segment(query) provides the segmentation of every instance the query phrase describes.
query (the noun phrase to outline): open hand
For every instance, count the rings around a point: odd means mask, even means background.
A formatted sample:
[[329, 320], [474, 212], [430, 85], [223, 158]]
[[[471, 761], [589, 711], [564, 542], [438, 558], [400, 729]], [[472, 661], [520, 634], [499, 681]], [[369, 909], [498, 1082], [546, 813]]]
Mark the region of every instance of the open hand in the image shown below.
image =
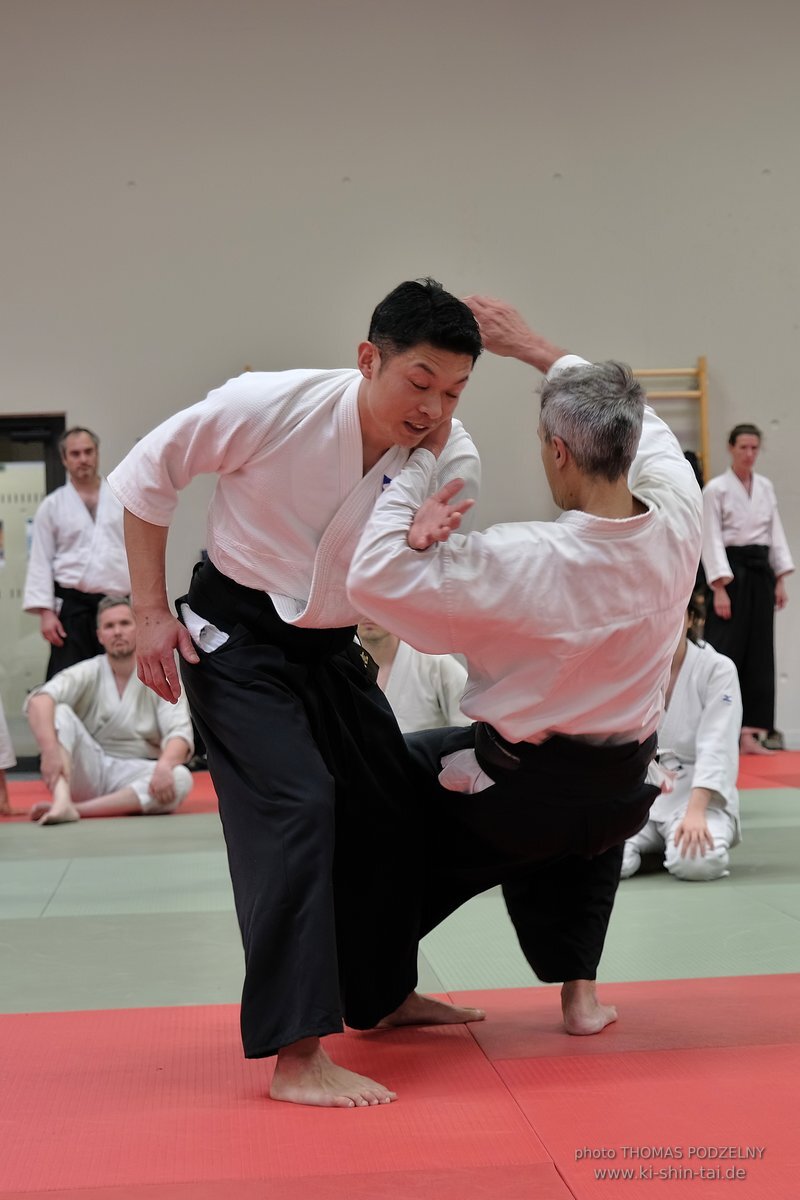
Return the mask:
[[196, 664], [199, 658], [187, 629], [166, 609], [148, 609], [136, 609], [137, 627], [137, 671], [139, 679], [159, 696], [172, 703], [177, 702], [182, 691], [174, 653], [177, 649], [185, 661]]
[[462, 516], [475, 504], [473, 499], [465, 499], [457, 503], [450, 503], [462, 489], [465, 482], [461, 479], [454, 479], [425, 501], [415, 515], [407, 536], [408, 544], [413, 550], [425, 550], [434, 543], [446, 541], [452, 532], [460, 526]]

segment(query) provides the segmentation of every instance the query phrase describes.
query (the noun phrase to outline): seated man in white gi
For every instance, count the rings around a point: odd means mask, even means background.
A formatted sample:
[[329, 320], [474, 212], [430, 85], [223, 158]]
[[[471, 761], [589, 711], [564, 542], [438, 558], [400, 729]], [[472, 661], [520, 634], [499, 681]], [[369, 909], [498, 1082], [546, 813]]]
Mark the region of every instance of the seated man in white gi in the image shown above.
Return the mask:
[[63, 669], [29, 696], [24, 710], [41, 752], [41, 772], [53, 803], [36, 805], [30, 817], [43, 825], [73, 822], [83, 817], [170, 813], [177, 809], [191, 790], [192, 778], [184, 764], [193, 750], [192, 728], [187, 703], [182, 696], [175, 705], [161, 699], [139, 681], [136, 672], [136, 625], [128, 597], [107, 597], [99, 602], [96, 633], [105, 653]]
[[453, 655], [430, 655], [422, 654], [387, 630], [364, 617], [357, 627], [359, 641], [378, 667], [377, 682], [388, 700], [402, 733], [408, 733], [427, 729], [471, 724], [470, 720], [459, 709], [467, 679], [467, 671]]
[[466, 535], [454, 532], [471, 501], [456, 502], [457, 479], [429, 497], [429, 486], [447, 429], [442, 425], [422, 441], [378, 501], [366, 525], [347, 578], [352, 602], [423, 652], [462, 652], [470, 675], [461, 708], [477, 722], [470, 729], [434, 730], [409, 736], [431, 789], [428, 811], [433, 839], [448, 829], [448, 851], [426, 896], [428, 929], [450, 910], [460, 880], [464, 897], [500, 881], [524, 953], [540, 980], [562, 983], [562, 1008], [568, 1033], [595, 1034], [616, 1017], [615, 1009], [598, 1002], [594, 983], [618, 881], [624, 840], [644, 825], [657, 789], [645, 783], [672, 659], [695, 578], [701, 540], [701, 494], [693, 472], [672, 432], [645, 404], [641, 388], [629, 370], [616, 362], [593, 365], [563, 352], [529, 329], [516, 310], [500, 301], [469, 298], [487, 350], [517, 358], [549, 374], [542, 389], [539, 429], [543, 466], [555, 503], [564, 511], [558, 521], [504, 524]]
[[643, 853], [664, 852], [664, 866], [677, 880], [708, 881], [729, 875], [729, 849], [740, 841], [739, 799], [736, 785], [739, 763], [739, 735], [742, 717], [742, 703], [736, 665], [707, 643], [697, 644], [692, 632], [692, 619], [702, 615], [702, 606], [693, 598], [686, 615], [685, 632], [674, 655], [666, 698], [667, 707], [659, 727], [659, 765], [651, 767], [650, 780], [659, 785], [662, 777], [659, 767], [669, 773], [668, 786], [654, 801], [647, 824], [625, 843], [621, 875], [627, 879], [639, 870]]

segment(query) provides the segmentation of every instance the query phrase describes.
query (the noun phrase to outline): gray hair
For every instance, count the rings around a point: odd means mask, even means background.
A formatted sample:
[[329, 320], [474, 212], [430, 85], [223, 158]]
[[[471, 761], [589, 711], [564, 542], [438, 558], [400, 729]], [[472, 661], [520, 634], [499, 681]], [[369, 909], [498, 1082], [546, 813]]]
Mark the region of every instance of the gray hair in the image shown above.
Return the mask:
[[63, 456], [65, 451], [67, 439], [74, 435], [80, 434], [84, 434], [88, 435], [94, 444], [95, 448], [99, 449], [100, 441], [98, 435], [88, 428], [79, 426], [73, 426], [62, 433], [58, 440], [58, 447], [59, 453]]
[[645, 399], [643, 389], [627, 365], [613, 361], [572, 366], [545, 380], [541, 390], [540, 426], [543, 438], [549, 442], [557, 435], [566, 443], [579, 469], [588, 475], [603, 477], [612, 482], [627, 474], [640, 440]]
[[119, 595], [105, 595], [99, 602], [96, 614], [96, 623], [98, 627], [102, 613], [111, 608], [119, 606], [125, 606], [132, 610], [132, 604], [129, 596]]

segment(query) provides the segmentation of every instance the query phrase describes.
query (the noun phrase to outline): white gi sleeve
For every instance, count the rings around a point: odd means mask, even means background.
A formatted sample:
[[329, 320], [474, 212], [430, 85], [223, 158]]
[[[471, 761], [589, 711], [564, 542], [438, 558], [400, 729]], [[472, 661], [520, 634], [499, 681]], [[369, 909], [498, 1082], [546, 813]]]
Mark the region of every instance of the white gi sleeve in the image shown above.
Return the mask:
[[56, 704], [64, 703], [73, 709], [80, 719], [90, 703], [98, 684], [98, 677], [96, 667], [96, 659], [89, 659], [66, 668], [55, 674], [52, 678], [30, 692], [23, 707], [23, 712], [27, 714], [28, 705], [33, 696], [40, 694], [49, 695]]
[[370, 617], [424, 653], [446, 653], [462, 649], [463, 639], [458, 636], [457, 623], [470, 623], [474, 618], [476, 603], [485, 596], [491, 571], [481, 548], [485, 545], [485, 535], [452, 533], [448, 542], [436, 544], [421, 552], [409, 548], [407, 535], [415, 514], [429, 494], [437, 460], [427, 449], [415, 449], [403, 469], [377, 501], [354, 554], [347, 580], [349, 596], [357, 611], [370, 613]]
[[[739, 740], [742, 718], [742, 703], [737, 671], [734, 663], [725, 656], [715, 654], [713, 668], [705, 679], [701, 697], [702, 711], [696, 734], [695, 760], [691, 786], [705, 788], [717, 793], [728, 803], [736, 785], [739, 763]], [[707, 647], [700, 652], [706, 655], [712, 651]]]
[[733, 575], [727, 556], [722, 529], [722, 503], [724, 494], [721, 488], [714, 486], [715, 481], [711, 481], [703, 491], [703, 529], [702, 560], [705, 573], [709, 584], [719, 580], [726, 584], [732, 581]]
[[[472, 439], [460, 421], [454, 419], [450, 436], [436, 464], [436, 469], [431, 482], [431, 489], [435, 492], [455, 478], [460, 478], [465, 482], [458, 499], [478, 499], [481, 480], [481, 466], [478, 451]], [[475, 506], [464, 517], [461, 528], [465, 532], [472, 528], [475, 514]]]
[[157, 722], [161, 740], [160, 744], [162, 751], [170, 740], [174, 738], [181, 738], [188, 744], [190, 757], [194, 750], [194, 742], [193, 731], [188, 704], [185, 696], [182, 692], [178, 701], [174, 704], [157, 697]]
[[56, 534], [50, 498], [46, 496], [34, 517], [32, 532], [31, 551], [26, 575], [23, 602], [24, 611], [29, 612], [34, 609], [45, 609], [56, 611], [53, 565], [56, 553]]
[[777, 501], [771, 482], [770, 487], [773, 502], [769, 560], [776, 578], [794, 571], [794, 565], [791, 554], [778, 510]]
[[675, 435], [650, 406], [645, 405], [640, 443], [629, 472], [628, 481], [631, 492], [684, 519], [688, 530], [696, 534], [698, 561], [700, 554], [700, 536], [702, 520], [702, 494], [693, 470], [685, 456]]
[[456, 726], [470, 724], [471, 720], [463, 714], [460, 707], [468, 677], [467, 671], [458, 660], [449, 655], [443, 655], [436, 660], [437, 679], [436, 684], [437, 698], [444, 720], [444, 724]]
[[234, 471], [253, 458], [268, 439], [286, 392], [286, 384], [275, 385], [274, 394], [266, 386], [257, 391], [251, 380], [238, 376], [212, 392], [205, 400], [174, 415], [141, 439], [107, 478], [113, 492], [127, 509], [151, 524], [168, 526], [177, 507], [179, 491], [199, 474], [224, 474]]

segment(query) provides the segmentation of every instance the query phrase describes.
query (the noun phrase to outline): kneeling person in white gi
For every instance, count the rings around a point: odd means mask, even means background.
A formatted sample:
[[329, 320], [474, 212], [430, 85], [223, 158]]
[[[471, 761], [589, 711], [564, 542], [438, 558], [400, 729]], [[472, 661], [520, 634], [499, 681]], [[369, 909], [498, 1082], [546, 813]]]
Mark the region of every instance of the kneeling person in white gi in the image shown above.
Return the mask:
[[190, 791], [193, 779], [184, 764], [193, 752], [193, 738], [188, 706], [182, 696], [175, 706], [161, 699], [138, 680], [136, 672], [136, 623], [127, 597], [105, 597], [98, 606], [97, 635], [105, 653], [62, 670], [29, 696], [24, 710], [41, 752], [41, 771], [53, 803], [34, 806], [30, 818], [46, 825], [73, 822], [86, 817], [175, 812]]
[[[667, 694], [667, 707], [659, 727], [659, 766], [674, 774], [671, 790], [656, 797], [644, 828], [625, 842], [621, 878], [628, 878], [640, 870], [642, 853], [664, 851], [664, 866], [676, 878], [689, 881], [708, 881], [729, 875], [729, 849], [740, 841], [739, 799], [736, 784], [739, 762], [739, 734], [742, 718], [742, 701], [735, 663], [706, 643], [696, 644], [692, 637], [690, 622], [696, 611], [692, 601], [686, 614], [686, 633], [674, 654]], [[650, 781], [660, 783], [651, 767]]]

